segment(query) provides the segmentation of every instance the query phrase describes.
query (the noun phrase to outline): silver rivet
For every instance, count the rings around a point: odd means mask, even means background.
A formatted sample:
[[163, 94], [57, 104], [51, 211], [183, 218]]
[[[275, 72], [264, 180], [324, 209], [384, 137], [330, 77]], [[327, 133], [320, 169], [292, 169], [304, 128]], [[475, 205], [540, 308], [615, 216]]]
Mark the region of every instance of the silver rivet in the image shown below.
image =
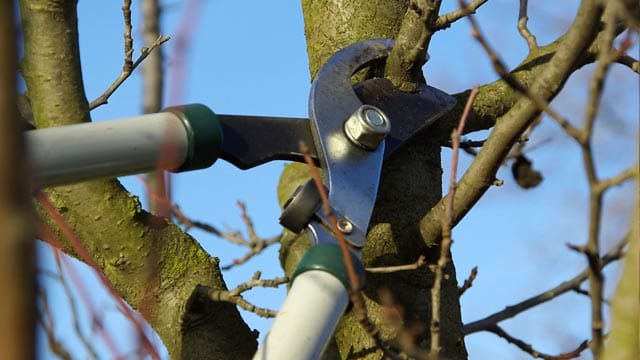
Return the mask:
[[350, 234], [353, 230], [353, 225], [348, 220], [344, 219], [341, 219], [337, 221], [337, 226], [340, 231], [345, 234]]

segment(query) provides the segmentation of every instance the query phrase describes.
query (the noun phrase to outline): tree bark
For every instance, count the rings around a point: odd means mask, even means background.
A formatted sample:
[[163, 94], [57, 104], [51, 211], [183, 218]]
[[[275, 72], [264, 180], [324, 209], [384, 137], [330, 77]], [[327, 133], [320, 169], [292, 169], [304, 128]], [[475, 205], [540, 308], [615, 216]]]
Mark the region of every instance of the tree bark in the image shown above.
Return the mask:
[[[99, 180], [80, 184], [49, 189], [46, 193], [82, 242], [102, 271], [129, 304], [140, 313], [159, 334], [173, 359], [212, 359], [251, 358], [257, 346], [256, 336], [242, 320], [236, 308], [228, 303], [214, 303], [205, 299], [193, 298], [187, 303], [198, 283], [216, 288], [226, 288], [218, 267], [218, 260], [205, 252], [193, 238], [163, 218], [155, 217], [142, 210], [139, 200], [129, 195], [116, 180]], [[78, 44], [76, 1], [20, 0], [20, 6], [25, 44], [22, 71], [26, 81], [37, 127], [44, 127], [89, 121], [90, 117], [82, 83]], [[66, 241], [64, 251], [73, 255], [77, 251]], [[49, 219], [50, 227], [57, 228]], [[59, 240], [65, 238], [58, 233]]]

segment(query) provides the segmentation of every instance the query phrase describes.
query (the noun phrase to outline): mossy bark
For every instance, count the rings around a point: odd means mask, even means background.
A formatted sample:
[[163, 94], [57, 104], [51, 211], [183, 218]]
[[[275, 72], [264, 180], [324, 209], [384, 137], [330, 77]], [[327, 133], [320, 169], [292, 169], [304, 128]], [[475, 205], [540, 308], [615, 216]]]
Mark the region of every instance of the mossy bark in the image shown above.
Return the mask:
[[[426, 136], [407, 143], [385, 162], [366, 246], [363, 250], [363, 262], [365, 266], [399, 265], [414, 262], [419, 254], [425, 254], [430, 263], [435, 263], [439, 252], [438, 246], [427, 248], [422, 244], [417, 226], [420, 219], [441, 197], [441, 174], [439, 138]], [[354, 42], [371, 38], [395, 38], [407, 7], [407, 1], [302, 1], [311, 76], [315, 74], [321, 65], [336, 51]], [[393, 340], [398, 334], [398, 328], [385, 321], [382, 308], [379, 303], [378, 291], [384, 288], [391, 290], [405, 312], [404, 325], [421, 324], [426, 330], [430, 320], [430, 290], [434, 274], [424, 268], [416, 271], [368, 276], [365, 291], [369, 315], [386, 339]], [[461, 327], [460, 308], [454, 266], [450, 262], [442, 291], [443, 295], [442, 336], [442, 356], [449, 358], [465, 358], [466, 354]], [[347, 313], [341, 322], [335, 336], [334, 348], [329, 351], [327, 358], [357, 358], [378, 359], [382, 357], [381, 352], [375, 350], [373, 341], [351, 313]], [[286, 273], [292, 271], [308, 243], [308, 239], [287, 234], [283, 239], [281, 257]], [[279, 186], [279, 197], [282, 202], [296, 186], [309, 176], [305, 165], [294, 164], [286, 167]], [[415, 338], [416, 344], [428, 350], [429, 342], [428, 329]]]
[[[154, 216], [142, 210], [138, 199], [132, 196], [115, 180], [99, 180], [80, 184], [49, 189], [46, 193], [103, 272], [121, 295], [134, 309], [138, 310], [161, 337], [173, 359], [210, 359], [251, 358], [257, 346], [256, 336], [244, 323], [235, 307], [225, 303], [214, 303], [205, 299], [194, 298], [186, 304], [198, 284], [219, 288], [225, 288], [218, 266], [218, 260], [205, 252], [193, 238], [165, 219]], [[25, 53], [21, 69], [26, 81], [36, 125], [42, 127], [89, 121], [90, 117], [81, 77], [78, 42], [76, 1], [22, 0], [20, 4], [24, 37]], [[69, 242], [63, 242], [64, 250], [73, 256], [77, 252]], [[49, 226], [57, 230], [56, 225], [41, 211]], [[57, 229], [58, 239], [65, 240]]]

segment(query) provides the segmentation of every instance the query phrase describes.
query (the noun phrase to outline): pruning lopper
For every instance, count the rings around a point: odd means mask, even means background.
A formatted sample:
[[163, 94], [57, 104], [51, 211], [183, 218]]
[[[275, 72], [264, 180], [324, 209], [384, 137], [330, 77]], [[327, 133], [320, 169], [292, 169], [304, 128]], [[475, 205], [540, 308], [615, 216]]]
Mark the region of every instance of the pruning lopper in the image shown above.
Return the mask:
[[[248, 169], [273, 160], [304, 161], [300, 143], [307, 144], [310, 156], [323, 171], [323, 184], [327, 192], [332, 214], [337, 218], [338, 229], [350, 246], [353, 261], [360, 275], [365, 274], [359, 258], [376, 198], [383, 161], [406, 140], [427, 127], [456, 103], [454, 98], [435, 88], [425, 85], [416, 93], [404, 93], [394, 88], [387, 79], [370, 79], [353, 86], [351, 78], [358, 71], [387, 57], [393, 46], [393, 40], [376, 39], [355, 43], [335, 53], [319, 71], [311, 86], [308, 119], [227, 115], [217, 115], [204, 105], [193, 104], [169, 108], [160, 113], [110, 121], [72, 125], [25, 132], [34, 183], [38, 186], [58, 185], [102, 177], [110, 177], [144, 172], [159, 168], [178, 172], [207, 168], [220, 157], [241, 169]], [[292, 278], [290, 291], [271, 328], [254, 359], [316, 359], [320, 357], [348, 303], [347, 289], [351, 286], [330, 218], [320, 209], [320, 198], [318, 188], [310, 181], [297, 189], [286, 203], [280, 221], [283, 226], [296, 233], [307, 232], [315, 243], [305, 254]]]

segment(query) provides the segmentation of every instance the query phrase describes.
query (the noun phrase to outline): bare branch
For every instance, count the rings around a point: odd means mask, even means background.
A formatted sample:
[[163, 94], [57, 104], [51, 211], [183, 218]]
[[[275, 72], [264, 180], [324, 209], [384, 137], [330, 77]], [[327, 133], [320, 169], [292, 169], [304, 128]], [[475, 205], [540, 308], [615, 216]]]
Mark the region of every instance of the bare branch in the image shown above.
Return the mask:
[[630, 180], [638, 177], [638, 172], [639, 164], [637, 163], [618, 174], [610, 178], [598, 181], [594, 186], [594, 192], [598, 193], [602, 193], [608, 189], [612, 187], [617, 186], [628, 180]]
[[636, 59], [632, 57], [627, 54], [622, 54], [616, 61], [616, 62], [626, 66], [636, 73], [640, 74], [640, 62]]
[[478, 272], [478, 267], [474, 266], [472, 269], [470, 274], [468, 278], [464, 281], [463, 285], [459, 288], [459, 295], [462, 296], [468, 289], [472, 287], [473, 283], [473, 282], [477, 276]]
[[40, 298], [41, 308], [40, 315], [36, 318], [44, 330], [48, 343], [50, 351], [61, 359], [67, 360], [71, 360], [72, 358], [67, 348], [57, 339], [54, 328], [53, 317], [49, 307], [49, 301], [46, 292], [42, 291], [38, 292]]
[[[485, 51], [490, 60], [495, 71], [511, 88], [529, 98], [540, 110], [544, 111], [551, 117], [559, 123], [568, 134], [576, 139], [580, 137], [580, 132], [570, 124], [570, 122], [554, 110], [550, 106], [547, 100], [533, 92], [517, 80], [507, 68], [496, 52], [492, 48], [484, 36], [478, 24], [473, 16], [469, 15], [468, 19], [472, 27], [472, 35], [480, 44]], [[468, 7], [463, 0], [458, 0], [462, 9]]]
[[603, 336], [604, 320], [602, 306], [604, 279], [600, 255], [600, 247], [599, 240], [603, 208], [602, 204], [603, 194], [599, 189], [594, 156], [591, 145], [596, 117], [599, 111], [605, 78], [611, 64], [618, 56], [618, 52], [612, 50], [616, 32], [615, 20], [617, 15], [611, 9], [603, 14], [605, 26], [603, 44], [598, 55], [597, 64], [590, 83], [589, 96], [586, 106], [585, 122], [580, 137], [576, 139], [580, 147], [583, 157], [583, 164], [589, 186], [589, 215], [588, 238], [584, 248], [584, 253], [589, 264], [589, 284], [591, 303], [591, 348], [594, 358], [598, 359], [602, 350], [604, 341]]
[[[464, 334], [468, 335], [476, 332], [485, 330], [492, 325], [496, 324], [506, 319], [512, 318], [518, 314], [557, 297], [565, 293], [574, 289], [579, 288], [580, 284], [589, 278], [589, 267], [571, 279], [563, 282], [556, 286], [516, 304], [507, 307], [503, 310], [481, 319], [464, 325], [463, 330]], [[620, 259], [624, 254], [624, 247], [628, 244], [630, 237], [628, 234], [623, 238], [606, 254], [601, 259], [602, 266], [603, 268], [609, 264]]]
[[420, 268], [425, 265], [425, 256], [421, 255], [415, 262], [411, 264], [394, 266], [376, 267], [371, 267], [364, 269], [368, 272], [373, 273], [389, 273], [401, 271], [415, 270]]
[[448, 28], [455, 22], [462, 18], [471, 14], [475, 14], [477, 9], [489, 0], [472, 0], [465, 8], [461, 8], [439, 16], [436, 21], [434, 26], [431, 28], [434, 32]]
[[188, 230], [192, 228], [196, 228], [225, 239], [233, 243], [240, 245], [247, 246], [251, 244], [238, 233], [226, 232], [220, 230], [214, 226], [203, 222], [191, 219], [184, 214], [177, 204], [172, 206], [173, 214], [177, 222], [182, 225], [185, 226], [185, 230]]
[[230, 264], [223, 266], [221, 266], [221, 270], [228, 270], [235, 266], [244, 264], [245, 263], [255, 256], [261, 253], [265, 249], [269, 246], [280, 242], [281, 235], [279, 235], [274, 237], [266, 239], [259, 239], [259, 241], [256, 245], [251, 247], [249, 252], [246, 253], [242, 258], [236, 259]]
[[[125, 45], [125, 57], [124, 64], [122, 67], [122, 71], [116, 80], [104, 92], [89, 104], [89, 109], [92, 110], [98, 107], [98, 106], [106, 104], [111, 96], [129, 77], [138, 66], [139, 65], [158, 47], [171, 39], [171, 36], [160, 36], [148, 47], [143, 47], [140, 51], [140, 56], [132, 64], [130, 59], [126, 54], [127, 50], [127, 46]], [[125, 39], [125, 44], [128, 42]]]
[[433, 358], [437, 358], [440, 350], [440, 318], [441, 284], [446, 265], [449, 261], [450, 246], [452, 242], [451, 234], [454, 221], [453, 206], [454, 208], [454, 200], [457, 184], [457, 173], [459, 149], [461, 136], [464, 130], [465, 124], [473, 102], [480, 88], [476, 85], [472, 90], [457, 128], [452, 131], [451, 137], [453, 153], [451, 165], [449, 191], [450, 196], [445, 209], [442, 220], [442, 241], [440, 245], [440, 254], [435, 271], [434, 281], [431, 291], [431, 296], [432, 316], [430, 330], [431, 328], [431, 344], [430, 353]]
[[131, 0], [124, 0], [124, 3], [122, 7], [124, 22], [125, 31], [124, 34], [124, 56], [125, 56], [123, 68], [123, 72], [131, 72], [133, 64], [132, 58], [133, 54], [132, 24], [131, 26]]
[[267, 318], [276, 317], [277, 311], [259, 307], [249, 302], [242, 297], [241, 294], [256, 287], [277, 287], [288, 282], [290, 280], [286, 277], [277, 278], [269, 280], [264, 280], [260, 279], [260, 272], [256, 272], [252, 279], [239, 285], [234, 290], [222, 290], [204, 286], [198, 286], [194, 293], [205, 295], [210, 299], [214, 301], [220, 301], [232, 303], [247, 311], [252, 312], [259, 316]]
[[548, 360], [557, 360], [572, 359], [577, 357], [585, 350], [589, 347], [589, 342], [586, 340], [581, 343], [577, 348], [567, 353], [556, 355], [547, 355], [536, 350], [530, 345], [519, 339], [512, 336], [497, 325], [494, 325], [487, 329], [487, 331], [491, 332], [513, 344], [523, 351], [527, 353], [533, 357]]
[[[460, 181], [456, 197], [455, 222], [460, 221], [468, 211], [482, 196], [494, 182], [496, 173], [513, 145], [530, 124], [536, 119], [540, 112], [539, 106], [527, 97], [520, 97], [499, 119], [483, 147]], [[580, 9], [581, 16], [577, 17], [573, 24], [554, 46], [556, 50], [545, 66], [545, 72], [538, 72], [529, 90], [540, 97], [549, 100], [555, 97], [570, 74], [575, 70], [575, 66], [580, 60], [596, 38], [599, 32], [592, 25], [601, 18], [602, 9], [594, 0], [581, 2]], [[441, 222], [447, 200], [446, 196], [438, 202], [420, 221], [420, 231], [426, 246], [432, 246], [437, 244], [442, 235]]]
[[531, 33], [527, 26], [528, 18], [527, 12], [528, 6], [528, 0], [520, 0], [520, 4], [518, 20], [517, 29], [521, 35], [526, 41], [530, 51], [535, 50], [538, 46], [535, 36]]
[[56, 253], [55, 260], [57, 271], [57, 279], [62, 286], [66, 298], [69, 303], [74, 330], [76, 334], [91, 357], [97, 360], [98, 356], [92, 344], [82, 330], [79, 321], [80, 317], [75, 297], [72, 294], [71, 288], [66, 279], [62, 276], [63, 270], [61, 260], [61, 256], [58, 249], [53, 249]]

